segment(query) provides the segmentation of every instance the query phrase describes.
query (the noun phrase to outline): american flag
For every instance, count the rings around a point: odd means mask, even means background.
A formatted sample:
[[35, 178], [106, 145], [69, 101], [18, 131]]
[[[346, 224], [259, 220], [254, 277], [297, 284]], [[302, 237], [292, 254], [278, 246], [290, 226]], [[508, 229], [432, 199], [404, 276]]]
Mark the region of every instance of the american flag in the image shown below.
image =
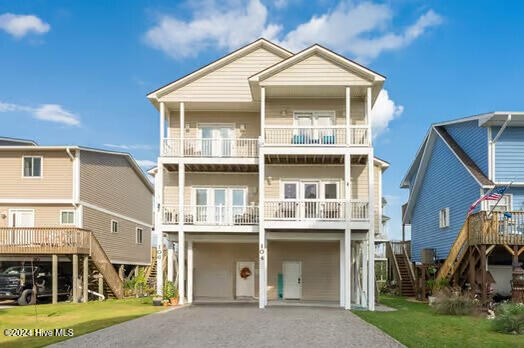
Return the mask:
[[481, 203], [482, 201], [487, 200], [497, 201], [501, 199], [504, 193], [509, 185], [502, 187], [496, 188], [484, 195], [474, 202], [468, 210], [467, 215], [468, 215], [475, 209], [477, 205]]

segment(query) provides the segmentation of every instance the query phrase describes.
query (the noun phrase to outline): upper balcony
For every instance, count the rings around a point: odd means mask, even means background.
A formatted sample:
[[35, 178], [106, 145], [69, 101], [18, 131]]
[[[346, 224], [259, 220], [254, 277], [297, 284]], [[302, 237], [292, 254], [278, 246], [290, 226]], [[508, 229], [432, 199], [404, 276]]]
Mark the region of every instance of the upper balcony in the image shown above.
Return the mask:
[[350, 126], [347, 128], [344, 126], [333, 126], [317, 127], [311, 126], [307, 127], [291, 126], [274, 126], [270, 125], [265, 127], [265, 145], [270, 146], [293, 146], [306, 147], [310, 146], [325, 147], [343, 147], [348, 145], [353, 146], [369, 146], [368, 133], [368, 126]]
[[173, 157], [213, 158], [258, 158], [258, 139], [252, 138], [167, 138], [163, 140], [162, 149], [162, 156]]

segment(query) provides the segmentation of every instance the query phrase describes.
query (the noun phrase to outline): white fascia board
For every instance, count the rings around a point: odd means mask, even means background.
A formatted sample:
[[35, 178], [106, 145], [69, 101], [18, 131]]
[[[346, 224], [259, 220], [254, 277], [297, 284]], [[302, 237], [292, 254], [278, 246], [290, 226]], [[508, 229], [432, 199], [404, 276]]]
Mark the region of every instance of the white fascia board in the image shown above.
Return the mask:
[[74, 201], [70, 198], [62, 199], [57, 199], [27, 198], [23, 199], [17, 198], [0, 198], [0, 204], [62, 204], [73, 205]]
[[263, 147], [265, 155], [334, 155], [341, 155], [345, 154], [349, 152], [353, 154], [368, 154], [370, 147], [364, 147], [358, 148], [352, 147], [348, 148], [346, 145], [340, 146], [327, 147], [319, 146], [318, 147], [312, 146], [302, 146], [290, 145], [282, 146], [264, 145]]
[[[419, 157], [420, 156], [422, 156], [428, 139], [432, 129], [432, 127], [430, 127], [425, 136], [421, 144], [418, 149], [414, 158], [410, 165], [408, 170], [403, 178], [401, 182], [400, 188], [407, 188], [409, 187], [409, 183], [407, 181], [408, 176], [411, 174], [412, 170], [415, 170], [414, 165]], [[418, 167], [419, 169], [420, 167], [420, 163]]]
[[293, 241], [326, 241], [337, 240], [339, 241], [344, 239], [344, 232], [342, 231], [338, 233], [328, 232], [267, 232], [266, 236], [268, 240]]
[[408, 203], [404, 217], [402, 222], [405, 223], [410, 220], [407, 216], [410, 216], [417, 197], [418, 193], [420, 189], [420, 183], [422, 180], [427, 167], [429, 163], [430, 154], [433, 148], [436, 138], [435, 132], [431, 126], [428, 137], [423, 150], [422, 157], [420, 163], [419, 168], [415, 177], [415, 181], [409, 196]]
[[365, 67], [354, 62], [331, 51], [317, 44], [315, 44], [292, 56], [250, 77], [248, 81], [253, 81], [258, 82], [263, 80], [294, 64], [295, 62], [300, 61], [316, 53], [323, 55], [337, 63], [359, 72], [370, 77], [372, 81], [381, 82], [385, 81], [385, 77]]
[[292, 230], [299, 229], [337, 229], [344, 230], [347, 226], [347, 221], [290, 221], [274, 220], [270, 220], [264, 219], [264, 227], [267, 229], [288, 229]]

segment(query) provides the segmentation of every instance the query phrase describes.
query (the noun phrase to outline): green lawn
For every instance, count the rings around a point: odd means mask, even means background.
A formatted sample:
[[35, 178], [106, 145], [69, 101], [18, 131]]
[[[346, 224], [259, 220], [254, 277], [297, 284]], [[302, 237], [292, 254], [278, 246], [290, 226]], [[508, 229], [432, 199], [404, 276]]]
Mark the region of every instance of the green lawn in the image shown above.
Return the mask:
[[524, 336], [512, 335], [498, 333], [491, 330], [491, 321], [480, 317], [468, 316], [456, 316], [433, 314], [426, 303], [415, 303], [402, 298], [391, 296], [381, 296], [381, 303], [397, 309], [395, 312], [381, 312], [353, 311], [356, 315], [379, 328], [402, 343], [409, 347], [524, 347]]
[[60, 303], [55, 305], [51, 304], [45, 304], [34, 306], [17, 307], [6, 309], [0, 309], [0, 346], [12, 346], [39, 347], [64, 340], [69, 337], [7, 337], [3, 334], [5, 329], [21, 328], [32, 329], [50, 329], [69, 328], [73, 329], [75, 337], [148, 314], [162, 310], [164, 307], [154, 307], [150, 298], [133, 299], [94, 301], [83, 304], [76, 304]]

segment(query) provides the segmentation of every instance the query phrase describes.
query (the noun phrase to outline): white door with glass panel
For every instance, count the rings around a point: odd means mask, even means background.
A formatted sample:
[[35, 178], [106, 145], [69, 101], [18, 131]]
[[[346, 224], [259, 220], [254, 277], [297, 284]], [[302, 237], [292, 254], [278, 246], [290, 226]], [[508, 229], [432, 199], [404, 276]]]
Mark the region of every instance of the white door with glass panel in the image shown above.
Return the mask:
[[311, 181], [312, 182], [302, 182], [302, 191], [301, 189], [302, 198], [304, 202], [302, 216], [306, 219], [311, 219], [318, 218], [318, 212], [319, 206], [318, 202], [319, 194], [319, 183]]
[[[34, 227], [34, 209], [9, 209], [8, 214], [9, 212], [8, 223], [9, 227], [26, 228], [30, 228]], [[30, 230], [17, 230], [15, 231], [11, 230], [9, 238], [11, 243], [18, 244], [26, 244], [31, 243], [32, 239], [32, 235]]]
[[201, 127], [202, 143], [201, 145], [202, 149], [202, 156], [207, 157], [229, 157], [233, 155], [233, 142], [232, 138], [234, 133], [233, 126], [220, 126], [205, 126]]
[[302, 296], [302, 283], [301, 266], [301, 262], [297, 261], [287, 261], [283, 263], [282, 269], [283, 271], [283, 299], [300, 299]]
[[343, 206], [338, 200], [338, 182], [323, 182], [321, 187], [321, 191], [322, 204], [320, 208], [321, 210], [321, 215], [323, 219], [339, 219], [344, 217]]
[[334, 130], [330, 127], [334, 126], [335, 120], [334, 112], [328, 111], [315, 111], [313, 112], [295, 112], [294, 125], [297, 129], [295, 132], [293, 142], [300, 144], [335, 144], [336, 142]]
[[287, 219], [297, 219], [297, 213], [299, 193], [299, 182], [283, 182], [283, 196], [284, 200], [279, 207], [276, 213], [278, 218]]
[[227, 224], [234, 223], [236, 218], [244, 213], [246, 201], [246, 189], [242, 188], [195, 188], [195, 198], [194, 217], [195, 223], [206, 224]]

